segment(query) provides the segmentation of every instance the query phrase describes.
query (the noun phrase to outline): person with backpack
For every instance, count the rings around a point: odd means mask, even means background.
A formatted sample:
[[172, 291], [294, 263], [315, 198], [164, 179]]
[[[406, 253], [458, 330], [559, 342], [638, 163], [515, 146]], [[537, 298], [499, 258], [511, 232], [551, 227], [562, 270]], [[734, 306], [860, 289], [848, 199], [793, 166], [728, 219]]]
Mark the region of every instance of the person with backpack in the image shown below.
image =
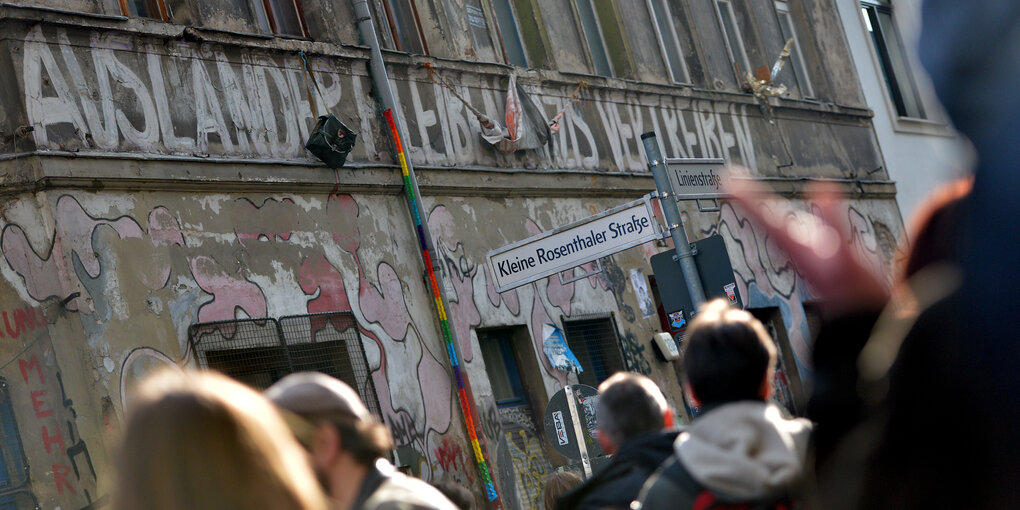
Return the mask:
[[632, 510], [788, 509], [793, 507], [804, 473], [811, 423], [804, 419], [785, 419], [778, 407], [767, 402], [777, 354], [776, 347], [761, 323], [745, 311], [733, 308], [724, 299], [710, 301], [700, 309], [687, 332], [682, 363], [689, 392], [701, 404], [702, 412], [677, 438], [674, 444], [675, 453], [662, 463], [641, 489]]

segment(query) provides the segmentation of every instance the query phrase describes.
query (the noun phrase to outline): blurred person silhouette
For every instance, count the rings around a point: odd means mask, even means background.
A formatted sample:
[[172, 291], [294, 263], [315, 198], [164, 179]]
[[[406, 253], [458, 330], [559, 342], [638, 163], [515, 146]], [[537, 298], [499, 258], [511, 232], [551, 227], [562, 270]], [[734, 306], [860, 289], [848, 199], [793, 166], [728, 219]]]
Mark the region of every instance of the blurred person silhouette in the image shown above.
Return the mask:
[[432, 483], [432, 485], [451, 501], [460, 510], [471, 510], [474, 508], [475, 500], [474, 496], [469, 489], [457, 481], [448, 478], [444, 478]]
[[286, 376], [266, 390], [265, 395], [282, 410], [292, 431], [309, 451], [312, 467], [328, 493], [333, 510], [419, 509], [456, 510], [456, 506], [438, 490], [422, 480], [401, 474], [385, 459], [392, 447], [391, 437], [387, 428], [369, 413], [357, 393], [345, 383], [333, 377], [317, 372], [301, 372]]
[[554, 472], [546, 477], [543, 489], [543, 500], [545, 510], [557, 510], [557, 500], [565, 493], [583, 482], [582, 478], [573, 471], [565, 470]]
[[672, 446], [678, 432], [673, 430], [674, 420], [673, 413], [658, 386], [648, 377], [636, 373], [618, 372], [600, 384], [596, 414], [597, 418], [596, 439], [604, 452], [613, 455], [611, 461], [584, 483], [560, 497], [557, 506], [558, 510], [567, 510], [627, 508], [636, 497], [645, 481], [673, 451]]
[[244, 510], [326, 510], [325, 498], [308, 464], [305, 452], [292, 436], [276, 408], [255, 391], [218, 373], [181, 372], [168, 369], [145, 378], [129, 402], [128, 417], [118, 454], [116, 491], [112, 506], [114, 510]]
[[701, 405], [702, 413], [676, 438], [674, 452], [646, 482], [632, 509], [685, 509], [736, 506], [743, 508], [789, 508], [790, 502], [800, 498], [811, 425], [805, 418], [786, 419], [774, 404], [767, 403], [776, 362], [777, 350], [763, 325], [747, 312], [731, 307], [726, 300], [716, 299], [701, 306], [685, 335], [682, 364], [689, 392]]

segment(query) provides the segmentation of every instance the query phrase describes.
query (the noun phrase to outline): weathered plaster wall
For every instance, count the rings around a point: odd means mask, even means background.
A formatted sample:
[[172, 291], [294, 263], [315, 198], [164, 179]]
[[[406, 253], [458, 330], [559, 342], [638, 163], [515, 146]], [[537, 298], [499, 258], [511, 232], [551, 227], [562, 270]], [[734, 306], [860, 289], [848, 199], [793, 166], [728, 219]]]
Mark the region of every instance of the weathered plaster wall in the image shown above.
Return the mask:
[[[8, 43], [18, 87], [14, 104], [24, 104], [24, 111], [9, 115], [7, 131], [23, 125], [35, 128], [29, 137], [6, 151], [45, 150], [90, 151], [226, 156], [249, 159], [309, 160], [302, 146], [314, 119], [300, 56], [294, 51], [249, 51], [226, 45], [158, 39], [136, 35], [12, 24], [10, 29], [24, 39]], [[683, 92], [670, 96], [650, 85], [625, 89], [592, 86], [582, 91], [582, 101], [568, 110], [561, 128], [547, 148], [506, 156], [498, 154], [478, 138], [479, 122], [448, 90], [432, 83], [425, 68], [395, 64], [390, 75], [406, 121], [409, 152], [416, 165], [592, 170], [610, 172], [647, 172], [638, 136], [646, 130], [660, 131], [664, 153], [680, 157], [719, 157], [747, 166], [762, 175], [842, 176], [844, 172], [869, 172], [882, 166], [867, 119], [860, 112], [827, 105], [823, 119], [814, 110], [778, 108], [776, 124], [769, 124], [751, 96]], [[370, 82], [361, 58], [337, 55], [331, 58], [311, 58], [324, 98], [315, 100], [321, 113], [323, 105], [360, 132], [353, 162], [388, 161], [389, 146], [368, 97]], [[452, 64], [441, 72], [460, 88], [459, 93], [492, 118], [502, 118], [505, 100], [506, 73], [476, 72]], [[521, 80], [548, 119], [568, 104], [576, 83]]]

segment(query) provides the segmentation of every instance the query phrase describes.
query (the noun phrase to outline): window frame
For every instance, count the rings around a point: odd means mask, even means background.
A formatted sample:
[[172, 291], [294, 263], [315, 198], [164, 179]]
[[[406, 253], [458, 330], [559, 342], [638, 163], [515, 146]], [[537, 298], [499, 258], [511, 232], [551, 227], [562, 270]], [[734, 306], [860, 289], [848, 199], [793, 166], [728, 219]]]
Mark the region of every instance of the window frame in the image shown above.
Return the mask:
[[[274, 35], [284, 37], [309, 38], [310, 36], [300, 0], [253, 0], [262, 4], [263, 13], [267, 20], [269, 27], [269, 31]], [[278, 2], [288, 2], [293, 5], [295, 16], [297, 19], [301, 34], [281, 33], [278, 26], [273, 12], [272, 5], [273, 1]]]
[[[676, 26], [671, 15], [670, 5], [663, 0], [646, 0], [646, 4], [649, 14], [652, 19], [656, 37], [659, 42], [659, 47], [671, 81], [676, 84], [692, 84], [692, 82], [685, 55], [681, 46], [679, 35], [676, 30]], [[676, 47], [674, 49], [679, 58], [683, 81], [677, 80], [676, 73], [669, 58], [667, 45], [662, 33], [662, 25], [656, 12], [653, 2], [659, 2], [666, 15], [664, 22], [668, 24], [668, 28], [670, 32]]]
[[119, 7], [122, 15], [130, 17], [134, 17], [158, 20], [163, 21], [170, 21], [172, 17], [172, 13], [165, 0], [153, 0], [156, 4], [159, 12], [155, 14], [159, 17], [149, 16], [144, 16], [132, 14], [129, 5], [128, 0], [109, 0], [110, 4], [116, 7]]
[[[737, 79], [737, 84], [738, 88], [742, 88], [746, 82], [745, 76], [741, 76], [741, 72], [748, 73], [754, 72], [747, 54], [744, 40], [739, 28], [736, 13], [730, 0], [714, 0], [714, 4], [717, 17], [722, 34], [726, 49], [731, 61], [731, 67]], [[721, 4], [724, 4], [733, 23], [732, 32], [732, 36], [723, 16]], [[737, 60], [737, 56], [732, 48], [731, 37], [735, 38], [738, 46], [740, 61]], [[740, 68], [741, 64], [745, 68]]]
[[[620, 334], [614, 312], [604, 313], [580, 314], [567, 317], [562, 315], [560, 319], [564, 340], [567, 345], [581, 364], [583, 370], [578, 376], [579, 383], [584, 384], [592, 382], [591, 386], [595, 387], [618, 371], [627, 371], [625, 359], [622, 351]], [[582, 323], [595, 323], [605, 321], [602, 327], [611, 332], [612, 337], [600, 338], [601, 342], [591, 342], [587, 335], [583, 338], [578, 338], [576, 328]], [[604, 367], [601, 375], [597, 373], [592, 357], [593, 352], [597, 352], [600, 364]], [[579, 342], [583, 342], [584, 351], [580, 349]], [[585, 360], [589, 361], [589, 366], [585, 366]]]
[[[410, 54], [417, 54], [409, 50], [403, 48], [404, 44], [399, 35], [397, 20], [394, 15], [392, 2], [405, 2], [411, 16], [413, 23], [412, 27], [414, 31], [422, 50], [422, 55], [428, 56], [430, 53], [426, 39], [423, 32], [416, 4], [413, 0], [381, 0], [381, 4], [382, 12], [387, 22], [386, 26], [389, 28], [390, 39], [389, 40], [393, 45], [393, 50]], [[376, 24], [378, 30], [379, 24]]]
[[[581, 32], [584, 37], [585, 46], [594, 74], [610, 78], [618, 76], [613, 64], [612, 59], [602, 28], [602, 22], [592, 0], [574, 0], [571, 2], [581, 28]], [[590, 21], [586, 22], [586, 16], [582, 14], [582, 1], [587, 9], [585, 13], [590, 13], [590, 17], [594, 20], [595, 27], [588, 27]], [[593, 42], [597, 42], [597, 46], [600, 52], [597, 56], [592, 48]], [[605, 70], [600, 69], [602, 62], [599, 61], [604, 59]]]
[[[784, 44], [786, 39], [793, 38], [793, 46], [790, 58], [790, 64], [803, 99], [816, 99], [817, 97], [814, 92], [813, 84], [808, 72], [807, 63], [804, 58], [803, 52], [801, 48], [800, 39], [796, 29], [793, 17], [789, 10], [789, 4], [787, 0], [775, 0], [774, 4], [780, 31], [784, 37]], [[783, 24], [784, 16], [787, 21], [790, 33], [786, 35], [786, 28]]]
[[[891, 5], [887, 2], [872, 0], [858, 0], [858, 10], [872, 56], [879, 75], [883, 82], [883, 94], [896, 123], [903, 121], [918, 123], [932, 122], [914, 78], [914, 71], [903, 43]], [[895, 45], [894, 50], [898, 57], [903, 76], [897, 76], [896, 67], [890, 48], [890, 44]], [[913, 116], [907, 103], [907, 94], [916, 106], [917, 114]], [[887, 15], [892, 26], [884, 26], [878, 14]]]
[[[517, 11], [516, 3], [511, 0], [489, 0], [489, 6], [492, 11], [492, 16], [499, 40], [501, 52], [504, 58], [504, 62], [508, 65], [516, 67], [531, 68], [531, 63], [521, 30], [519, 18]], [[508, 49], [507, 38], [508, 33], [514, 37], [514, 41], [520, 52], [520, 56], [523, 60], [524, 66], [519, 66], [511, 57], [511, 53]], [[500, 10], [497, 6], [498, 1], [501, 8], [505, 3], [505, 8], [509, 17], [512, 27], [504, 27], [501, 21]]]

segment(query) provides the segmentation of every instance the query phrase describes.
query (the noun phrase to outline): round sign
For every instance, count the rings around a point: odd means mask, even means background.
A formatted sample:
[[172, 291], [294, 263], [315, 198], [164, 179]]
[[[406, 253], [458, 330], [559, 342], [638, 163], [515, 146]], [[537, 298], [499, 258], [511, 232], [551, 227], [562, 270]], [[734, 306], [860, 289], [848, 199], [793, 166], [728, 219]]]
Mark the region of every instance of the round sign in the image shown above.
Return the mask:
[[[592, 458], [604, 455], [596, 440], [597, 421], [596, 414], [599, 395], [597, 390], [590, 386], [577, 384], [560, 390], [549, 400], [544, 416], [544, 425], [547, 437], [555, 450], [566, 457], [576, 460], [583, 460], [576, 430], [580, 430], [582, 444], [586, 450], [587, 457]], [[568, 389], [573, 398], [573, 407], [568, 403], [567, 396]]]

